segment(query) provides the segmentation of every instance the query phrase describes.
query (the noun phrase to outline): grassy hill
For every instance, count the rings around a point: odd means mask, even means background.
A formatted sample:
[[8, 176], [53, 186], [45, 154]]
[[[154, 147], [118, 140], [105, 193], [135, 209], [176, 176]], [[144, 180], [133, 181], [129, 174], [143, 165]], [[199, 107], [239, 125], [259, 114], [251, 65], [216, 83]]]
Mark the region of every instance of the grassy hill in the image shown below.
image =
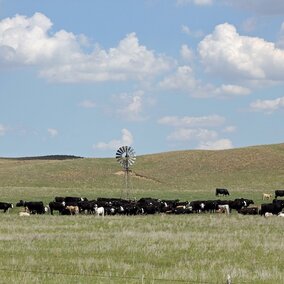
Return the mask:
[[[248, 283], [259, 284], [284, 283], [284, 261], [281, 252], [284, 248], [283, 235], [283, 219], [276, 216], [266, 218], [259, 216], [244, 216], [234, 212], [230, 215], [213, 213], [209, 214], [170, 215], [158, 214], [154, 215], [126, 216], [121, 215], [100, 217], [92, 215], [63, 216], [55, 214], [33, 215], [29, 217], [19, 217], [17, 212], [23, 208], [15, 207], [8, 213], [0, 213], [0, 249], [2, 257], [0, 261], [0, 273], [1, 283], [111, 283], [225, 283], [229, 274], [233, 283]], [[261, 202], [261, 192], [273, 192], [278, 188], [284, 188], [284, 144], [279, 144], [220, 151], [181, 151], [142, 156], [138, 156], [130, 180], [130, 197], [139, 197], [146, 196], [192, 200], [201, 198], [212, 199], [216, 198], [214, 194], [215, 187], [229, 187], [231, 194], [230, 199], [241, 196], [252, 198], [258, 206]], [[54, 156], [34, 159], [0, 159], [0, 183], [1, 201], [16, 202], [20, 199], [50, 201], [56, 196], [75, 195], [93, 198], [100, 196], [119, 196], [125, 193], [124, 177], [120, 166], [114, 158], [108, 159], [72, 158], [63, 160]]]
[[[212, 195], [216, 187], [228, 187], [235, 195], [245, 194], [249, 195], [264, 192], [272, 192], [276, 189], [284, 188], [284, 144], [276, 144], [218, 151], [193, 150], [169, 152], [149, 155], [138, 156], [135, 164], [132, 169], [129, 185], [129, 191], [136, 197], [148, 195], [160, 197], [171, 197], [188, 198]], [[110, 196], [118, 196], [125, 193], [125, 180], [120, 166], [114, 158], [80, 158], [71, 156], [67, 159], [60, 159], [56, 156], [49, 156], [52, 158], [20, 159], [0, 159], [0, 186], [2, 190], [2, 195], [9, 197], [13, 188], [22, 189], [23, 193], [31, 192], [29, 197], [47, 197], [58, 194], [77, 194], [95, 197], [99, 195]]]

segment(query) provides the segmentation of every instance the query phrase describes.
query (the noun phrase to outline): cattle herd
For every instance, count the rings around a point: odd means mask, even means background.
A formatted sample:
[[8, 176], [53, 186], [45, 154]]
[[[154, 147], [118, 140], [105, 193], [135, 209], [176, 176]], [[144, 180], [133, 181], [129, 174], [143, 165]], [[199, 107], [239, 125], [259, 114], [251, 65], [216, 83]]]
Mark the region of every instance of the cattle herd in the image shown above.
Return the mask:
[[[254, 205], [254, 201], [246, 198], [239, 198], [232, 200], [217, 199], [213, 200], [198, 200], [188, 201], [157, 199], [148, 197], [137, 200], [128, 200], [120, 198], [98, 198], [95, 200], [88, 200], [87, 198], [75, 197], [56, 197], [49, 204], [45, 204], [41, 201], [26, 201], [20, 200], [15, 206], [24, 208], [18, 215], [25, 216], [35, 214], [49, 214], [70, 215], [85, 214], [102, 215], [131, 215], [154, 214], [158, 213], [173, 214], [212, 213], [224, 213], [229, 214], [234, 210], [243, 215], [262, 215], [266, 216], [273, 215], [283, 216], [284, 203], [284, 199], [276, 199], [279, 197], [284, 197], [284, 190], [275, 190], [275, 199], [270, 203], [264, 203], [259, 206]], [[4, 213], [14, 206], [12, 203], [0, 202], [0, 208]], [[216, 196], [222, 195], [223, 196], [230, 195], [228, 189], [217, 188], [215, 192]]]

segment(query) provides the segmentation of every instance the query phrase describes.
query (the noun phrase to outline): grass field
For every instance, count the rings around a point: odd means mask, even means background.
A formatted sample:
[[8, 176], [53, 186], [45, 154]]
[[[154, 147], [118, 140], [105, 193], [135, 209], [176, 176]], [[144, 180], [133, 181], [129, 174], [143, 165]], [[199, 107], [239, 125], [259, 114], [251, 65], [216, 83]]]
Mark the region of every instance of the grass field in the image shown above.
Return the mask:
[[[231, 276], [233, 283], [284, 283], [284, 226], [282, 218], [275, 217], [267, 218], [256, 216], [242, 216], [235, 213], [229, 216], [214, 214], [135, 216], [107, 216], [103, 218], [91, 216], [52, 216], [48, 215], [20, 218], [16, 213], [21, 209], [15, 208], [7, 214], [0, 213], [0, 283], [226, 283], [227, 274]], [[190, 151], [163, 153], [138, 157], [133, 170], [137, 176], [131, 176], [130, 197], [178, 198], [182, 200], [207, 199], [215, 199], [214, 193], [215, 187], [228, 187], [231, 193], [230, 199], [241, 197], [251, 198], [258, 204], [262, 203], [261, 196], [262, 192], [273, 193], [275, 189], [284, 188], [284, 144], [279, 144], [222, 151]], [[85, 196], [91, 199], [99, 197], [118, 197], [125, 192], [123, 176], [118, 174], [121, 170], [115, 159], [37, 160], [0, 159], [0, 183], [1, 201], [16, 202], [20, 200], [43, 200], [46, 204], [56, 196]]]

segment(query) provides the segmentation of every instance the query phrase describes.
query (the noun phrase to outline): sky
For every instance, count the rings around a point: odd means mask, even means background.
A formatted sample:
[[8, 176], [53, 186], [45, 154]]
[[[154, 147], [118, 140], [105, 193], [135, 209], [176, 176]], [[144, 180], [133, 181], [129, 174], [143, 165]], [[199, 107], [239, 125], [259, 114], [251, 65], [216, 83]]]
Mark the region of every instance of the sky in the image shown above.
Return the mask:
[[0, 157], [15, 157], [65, 154], [87, 157], [114, 157], [117, 149], [124, 144], [133, 147], [137, 155], [141, 155], [181, 150], [219, 150], [284, 142], [284, 0], [125, 0], [44, 1], [20, 0], [0, 0]]

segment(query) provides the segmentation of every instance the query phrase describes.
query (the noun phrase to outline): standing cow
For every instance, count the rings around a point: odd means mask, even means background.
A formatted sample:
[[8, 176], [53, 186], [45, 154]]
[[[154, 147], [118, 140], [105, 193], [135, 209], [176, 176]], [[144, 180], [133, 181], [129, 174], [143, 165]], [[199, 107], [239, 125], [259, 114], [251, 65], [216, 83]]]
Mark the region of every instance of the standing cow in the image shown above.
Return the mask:
[[0, 210], [4, 210], [3, 211], [5, 214], [6, 212], [9, 208], [13, 208], [13, 204], [12, 203], [0, 202]]
[[275, 199], [279, 196], [280, 197], [284, 197], [284, 190], [275, 190]]
[[228, 189], [222, 188], [216, 188], [216, 190], [215, 195], [218, 196], [220, 195], [218, 194], [224, 195], [222, 196], [226, 195], [230, 195]]

